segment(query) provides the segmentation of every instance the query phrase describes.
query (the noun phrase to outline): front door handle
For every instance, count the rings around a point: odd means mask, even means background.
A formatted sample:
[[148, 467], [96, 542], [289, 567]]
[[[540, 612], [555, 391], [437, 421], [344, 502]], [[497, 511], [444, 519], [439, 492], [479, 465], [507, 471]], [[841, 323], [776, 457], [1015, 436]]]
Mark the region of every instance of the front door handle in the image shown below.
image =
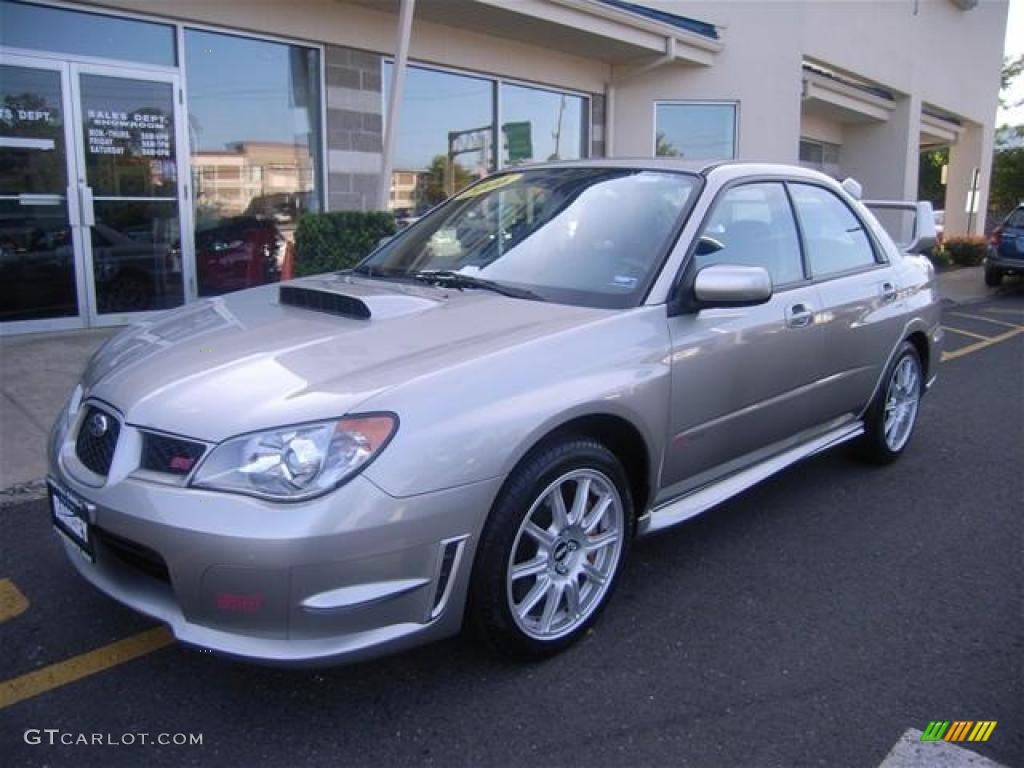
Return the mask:
[[79, 186], [80, 218], [82, 227], [91, 227], [95, 225], [93, 192], [91, 188], [82, 182]]
[[799, 328], [808, 326], [812, 324], [814, 320], [814, 314], [812, 309], [806, 304], [800, 303], [789, 307], [786, 311], [786, 322], [788, 327], [795, 328]]
[[898, 296], [896, 286], [890, 282], [885, 282], [881, 284], [880, 294], [882, 303], [891, 303], [895, 301]]

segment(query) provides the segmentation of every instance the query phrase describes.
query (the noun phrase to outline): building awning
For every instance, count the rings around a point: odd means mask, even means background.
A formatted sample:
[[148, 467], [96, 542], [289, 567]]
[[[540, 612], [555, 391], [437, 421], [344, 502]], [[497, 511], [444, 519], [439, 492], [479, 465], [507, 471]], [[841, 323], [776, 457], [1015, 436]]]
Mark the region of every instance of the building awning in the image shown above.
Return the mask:
[[945, 146], [955, 144], [964, 129], [962, 122], [957, 118], [930, 107], [925, 106], [922, 110], [920, 143], [923, 148], [929, 148]]
[[879, 87], [846, 79], [832, 72], [805, 63], [803, 69], [803, 112], [841, 123], [887, 122], [895, 106], [893, 93]]
[[[415, 19], [548, 48], [569, 54], [617, 65], [640, 65], [656, 57], [665, 57], [668, 52], [679, 62], [710, 66], [722, 45], [714, 25], [674, 14], [657, 11], [622, 0], [444, 0], [441, 2], [418, 2], [415, 9]], [[398, 13], [399, 0], [362, 0], [362, 4], [383, 12]]]

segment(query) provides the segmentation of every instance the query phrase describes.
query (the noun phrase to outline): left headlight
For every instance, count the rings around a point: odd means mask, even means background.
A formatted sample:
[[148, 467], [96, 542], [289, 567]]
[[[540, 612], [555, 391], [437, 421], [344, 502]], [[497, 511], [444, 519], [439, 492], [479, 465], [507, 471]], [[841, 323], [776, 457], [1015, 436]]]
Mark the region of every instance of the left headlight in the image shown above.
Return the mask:
[[367, 414], [338, 420], [286, 427], [232, 438], [217, 446], [201, 464], [192, 481], [192, 486], [283, 500], [305, 500], [332, 490], [359, 472], [385, 447], [397, 429], [398, 419], [394, 414]]

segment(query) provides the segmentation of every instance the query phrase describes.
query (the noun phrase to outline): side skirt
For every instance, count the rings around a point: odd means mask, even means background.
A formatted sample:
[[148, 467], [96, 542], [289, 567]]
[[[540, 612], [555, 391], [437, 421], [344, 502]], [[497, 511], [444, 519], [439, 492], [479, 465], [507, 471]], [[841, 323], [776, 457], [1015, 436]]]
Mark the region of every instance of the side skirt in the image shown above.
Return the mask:
[[713, 507], [746, 490], [773, 475], [802, 460], [856, 438], [864, 433], [864, 424], [858, 421], [832, 430], [807, 442], [789, 449], [746, 469], [740, 471], [667, 502], [651, 510], [638, 520], [638, 536], [648, 535], [679, 524]]

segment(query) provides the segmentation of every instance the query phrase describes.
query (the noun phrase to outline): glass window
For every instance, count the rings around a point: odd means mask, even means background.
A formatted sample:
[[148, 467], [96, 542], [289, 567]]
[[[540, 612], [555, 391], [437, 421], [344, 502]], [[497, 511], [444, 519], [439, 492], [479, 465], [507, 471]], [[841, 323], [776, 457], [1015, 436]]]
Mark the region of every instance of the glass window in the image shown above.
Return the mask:
[[729, 103], [716, 104], [704, 103], [657, 103], [656, 108], [656, 126], [655, 155], [680, 157], [689, 160], [726, 160], [736, 157], [735, 137], [736, 133], [736, 105]]
[[725, 192], [718, 201], [703, 233], [705, 253], [696, 255], [698, 269], [713, 264], [733, 264], [765, 267], [770, 274], [774, 285], [784, 285], [800, 281], [804, 278], [799, 241], [792, 211], [782, 185], [778, 183], [759, 183], [734, 187]]
[[356, 267], [356, 273], [385, 279], [417, 277], [428, 280], [430, 272], [439, 270], [531, 291], [544, 300], [591, 306], [624, 307], [636, 305], [653, 279], [680, 218], [697, 186], [697, 178], [688, 174], [614, 169], [553, 168], [513, 172], [496, 176], [457, 195]]
[[501, 84], [502, 146], [503, 164], [507, 167], [520, 164], [584, 158], [586, 103], [582, 97], [517, 85]]
[[172, 26], [112, 16], [0, 0], [0, 44], [5, 46], [171, 66], [176, 66], [175, 43], [175, 31]]
[[58, 71], [0, 65], [0, 321], [15, 321], [76, 315], [78, 311], [71, 227], [66, 196], [67, 170], [61, 76]]
[[840, 145], [811, 139], [801, 138], [799, 144], [799, 160], [801, 165], [821, 171], [837, 178], [841, 173], [839, 165], [840, 161]]
[[320, 210], [320, 55], [317, 49], [188, 29], [185, 40], [189, 111], [188, 127], [192, 146], [191, 160], [199, 295], [212, 295], [278, 280], [286, 245], [292, 241], [300, 214]]
[[833, 193], [820, 187], [803, 184], [792, 184], [790, 188], [797, 214], [800, 222], [812, 275], [816, 277], [835, 274], [871, 265], [876, 263], [872, 246], [861, 222], [845, 204]]
[[[391, 206], [399, 217], [418, 215], [494, 169], [494, 81], [486, 79], [416, 67], [408, 67], [397, 132], [392, 183]], [[384, 73], [384, 100], [388, 103], [393, 63], [386, 63]]]

